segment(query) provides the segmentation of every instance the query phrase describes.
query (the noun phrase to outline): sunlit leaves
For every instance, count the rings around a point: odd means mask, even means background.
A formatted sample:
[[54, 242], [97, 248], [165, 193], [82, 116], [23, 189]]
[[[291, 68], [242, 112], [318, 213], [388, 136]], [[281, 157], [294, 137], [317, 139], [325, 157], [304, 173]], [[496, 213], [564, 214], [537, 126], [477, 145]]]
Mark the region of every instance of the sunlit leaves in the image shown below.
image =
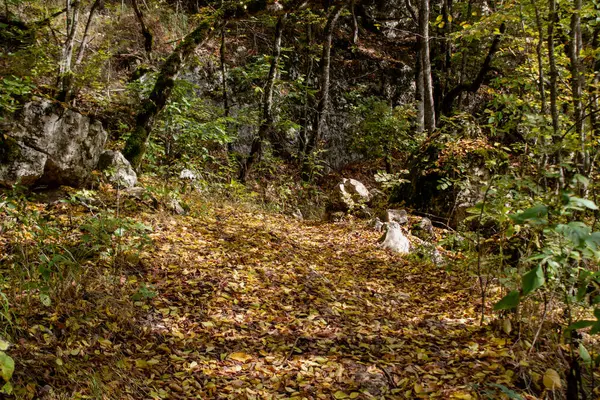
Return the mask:
[[4, 352], [0, 350], [0, 378], [1, 376], [6, 383], [11, 379], [14, 372], [15, 365], [13, 359]]

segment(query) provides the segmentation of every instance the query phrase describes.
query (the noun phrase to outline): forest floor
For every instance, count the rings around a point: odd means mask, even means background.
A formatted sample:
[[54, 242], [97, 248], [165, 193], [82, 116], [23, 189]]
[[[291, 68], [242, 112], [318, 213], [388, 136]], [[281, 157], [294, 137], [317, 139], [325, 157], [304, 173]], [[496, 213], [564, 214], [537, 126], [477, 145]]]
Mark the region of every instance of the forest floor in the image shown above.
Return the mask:
[[[406, 258], [375, 247], [379, 234], [358, 221], [320, 224], [237, 205], [205, 203], [193, 205], [190, 215], [178, 216], [146, 210], [129, 213], [150, 228], [151, 244], [138, 256], [126, 256], [120, 265], [104, 265], [101, 261], [85, 266], [80, 287], [62, 295], [70, 299], [45, 307], [40, 304], [14, 305], [15, 313], [25, 315], [11, 327], [17, 340], [9, 351], [16, 362], [14, 381], [23, 398], [86, 398], [109, 399], [301, 398], [312, 399], [383, 398], [497, 399], [514, 390], [523, 394], [525, 381], [539, 388], [546, 361], [541, 354], [522, 361], [516, 340], [489, 325], [479, 326], [477, 280], [451, 265], [440, 267], [413, 257]], [[64, 224], [73, 216], [68, 204], [60, 204]]]

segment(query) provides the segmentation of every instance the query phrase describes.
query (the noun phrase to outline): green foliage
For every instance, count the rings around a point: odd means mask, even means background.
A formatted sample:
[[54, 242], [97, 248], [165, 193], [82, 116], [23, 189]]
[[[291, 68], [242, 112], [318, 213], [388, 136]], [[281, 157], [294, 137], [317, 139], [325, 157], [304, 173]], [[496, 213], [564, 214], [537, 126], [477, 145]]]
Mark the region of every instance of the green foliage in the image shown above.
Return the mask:
[[18, 109], [20, 101], [22, 101], [23, 97], [29, 95], [35, 87], [29, 78], [21, 78], [14, 76], [7, 76], [3, 77], [0, 77], [0, 121], [2, 117], [14, 112]]
[[368, 98], [361, 101], [352, 112], [360, 119], [352, 143], [353, 149], [368, 158], [373, 159], [385, 159], [388, 164], [398, 156], [399, 152], [409, 153], [415, 151], [424, 136], [413, 135], [411, 131], [412, 127], [411, 121], [414, 117], [411, 107], [404, 106], [392, 109], [387, 103], [375, 98]]

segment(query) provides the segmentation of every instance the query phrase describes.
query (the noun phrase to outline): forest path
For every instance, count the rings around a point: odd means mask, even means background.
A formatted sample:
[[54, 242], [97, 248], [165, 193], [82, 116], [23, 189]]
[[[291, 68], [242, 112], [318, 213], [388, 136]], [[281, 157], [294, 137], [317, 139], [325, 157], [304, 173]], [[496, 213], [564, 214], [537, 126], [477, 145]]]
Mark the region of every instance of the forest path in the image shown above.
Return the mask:
[[[448, 269], [383, 250], [375, 245], [379, 234], [366, 227], [365, 222], [311, 223], [238, 205], [195, 204], [189, 216], [173, 216], [150, 209], [142, 213], [137, 203], [125, 204], [124, 213], [152, 228], [152, 243], [138, 256], [127, 257], [115, 266], [108, 260], [90, 261], [78, 286], [65, 293], [66, 298], [47, 307], [37, 306], [17, 330], [18, 345], [11, 353], [17, 361], [14, 383], [33, 399], [206, 399], [210, 398], [253, 399], [437, 398], [442, 399], [501, 398], [500, 389], [512, 388], [527, 371], [527, 364], [518, 364], [503, 333], [478, 325], [476, 280], [459, 271], [458, 263], [450, 262]], [[72, 227], [70, 205], [62, 205], [65, 214], [56, 219]], [[134, 243], [124, 241], [120, 252], [125, 255]], [[77, 206], [80, 213], [88, 209]]]
[[515, 366], [505, 339], [496, 338], [490, 328], [479, 328], [475, 302], [478, 298], [473, 279], [427, 263], [404, 259], [374, 246], [379, 235], [356, 223], [331, 224], [300, 222], [288, 217], [230, 208], [210, 209], [201, 217], [169, 217], [161, 221], [152, 221], [156, 250], [148, 254], [144, 264], [152, 266], [146, 278], [159, 294], [143, 307], [147, 312], [147, 328], [141, 341], [161, 346], [148, 346], [131, 357], [142, 360], [138, 365], [156, 371], [151, 395], [191, 398], [191, 393], [200, 398], [367, 398], [371, 395], [392, 398], [477, 398], [485, 392], [496, 393], [490, 383], [511, 386]]

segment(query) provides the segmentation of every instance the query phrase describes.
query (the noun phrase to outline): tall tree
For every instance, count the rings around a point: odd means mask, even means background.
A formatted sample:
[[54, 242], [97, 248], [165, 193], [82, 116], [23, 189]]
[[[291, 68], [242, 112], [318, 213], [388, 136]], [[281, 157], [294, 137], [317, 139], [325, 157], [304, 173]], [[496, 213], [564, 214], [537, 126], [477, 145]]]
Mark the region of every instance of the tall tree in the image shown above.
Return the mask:
[[131, 0], [132, 5], [137, 19], [138, 19], [144, 40], [144, 48], [148, 57], [150, 58], [152, 53], [153, 45], [153, 36], [151, 32], [148, 28], [144, 20], [143, 14], [140, 9], [138, 5], [137, 0]]
[[89, 31], [91, 27], [95, 14], [98, 10], [103, 8], [104, 4], [104, 0], [95, 0], [92, 4], [89, 13], [86, 25], [84, 31], [80, 46], [78, 50], [76, 59], [75, 63], [75, 67], [81, 64], [83, 60], [85, 51], [87, 47], [89, 38]]
[[573, 12], [571, 16], [571, 27], [569, 49], [569, 53], [571, 76], [571, 81], [572, 99], [574, 111], [573, 119], [574, 119], [575, 130], [580, 140], [581, 173], [587, 172], [589, 162], [589, 158], [586, 149], [586, 133], [584, 129], [584, 114], [582, 98], [583, 92], [583, 87], [585, 83], [584, 76], [582, 69], [583, 65], [580, 59], [580, 54], [582, 49], [581, 18], [582, 0], [575, 0]]
[[430, 133], [435, 130], [436, 123], [434, 97], [430, 55], [429, 32], [429, 23], [430, 9], [429, 0], [419, 0], [419, 53], [421, 64], [420, 78], [422, 79], [422, 89], [423, 115], [424, 129]]
[[72, 78], [72, 72], [71, 68], [72, 62], [75, 37], [79, 22], [79, 14], [80, 2], [78, 1], [66, 0], [66, 30], [65, 41], [63, 42], [62, 51], [59, 67], [59, 74], [57, 83], [57, 87], [59, 91], [57, 97], [58, 101], [68, 101], [70, 93]]
[[461, 83], [448, 92], [443, 99], [441, 108], [443, 115], [448, 115], [452, 110], [455, 101], [462, 93], [467, 92], [473, 93], [477, 92], [486, 79], [489, 72], [492, 71], [492, 62], [495, 55], [499, 50], [502, 37], [506, 29], [506, 25], [503, 21], [500, 26], [497, 34], [495, 34], [487, 54], [476, 76], [471, 83]]
[[281, 47], [284, 25], [287, 18], [287, 13], [279, 17], [275, 29], [273, 48], [269, 73], [263, 92], [262, 103], [262, 118], [258, 130], [258, 134], [254, 137], [249, 155], [240, 165], [239, 178], [240, 182], [246, 182], [250, 170], [254, 163], [258, 160], [262, 153], [264, 143], [269, 133], [273, 128], [273, 115], [272, 111], [274, 90], [278, 67], [281, 54]]
[[334, 30], [338, 19], [345, 5], [336, 5], [332, 10], [329, 15], [325, 29], [325, 38], [323, 46], [321, 61], [320, 87], [318, 95], [318, 101], [316, 114], [313, 120], [312, 128], [306, 145], [302, 168], [302, 178], [307, 181], [310, 177], [310, 157], [322, 138], [322, 134], [327, 115], [327, 109], [329, 104], [330, 82], [331, 52], [332, 43]]
[[155, 84], [147, 100], [136, 117], [136, 124], [134, 130], [129, 137], [125, 145], [123, 154], [130, 162], [134, 168], [139, 171], [144, 156], [146, 152], [147, 146], [156, 116], [165, 106], [171, 94], [177, 77], [185, 62], [195, 50], [198, 45], [206, 39], [211, 29], [212, 25], [208, 20], [204, 20], [190, 33], [184, 38], [163, 64], [160, 70]]

